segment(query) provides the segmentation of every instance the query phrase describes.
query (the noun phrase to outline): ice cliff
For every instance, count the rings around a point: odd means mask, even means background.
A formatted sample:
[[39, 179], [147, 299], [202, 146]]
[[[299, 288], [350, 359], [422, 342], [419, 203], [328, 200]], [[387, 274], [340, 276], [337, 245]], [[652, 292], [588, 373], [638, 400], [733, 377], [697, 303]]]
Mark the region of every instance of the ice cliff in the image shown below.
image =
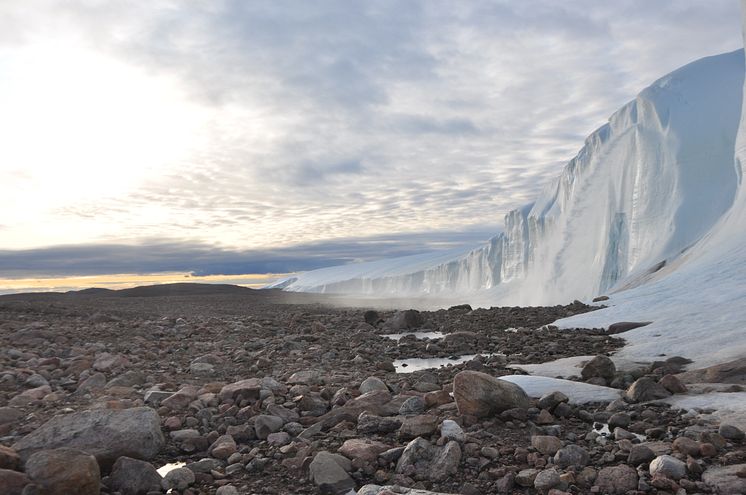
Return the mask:
[[[733, 200], [744, 202], [737, 187], [741, 179], [733, 160], [741, 113], [745, 58], [742, 50], [698, 60], [659, 79], [610, 117], [609, 122], [589, 136], [580, 152], [565, 167], [561, 174], [533, 203], [507, 213], [503, 231], [488, 242], [469, 251], [437, 253], [328, 268], [301, 274], [280, 284], [285, 290], [385, 295], [458, 294], [462, 300], [486, 301], [490, 304], [554, 304], [645, 284], [684, 262], [690, 248], [722, 229], [727, 216], [737, 226], [746, 227], [744, 213], [737, 213]], [[739, 154], [744, 155], [744, 138], [739, 138]]]

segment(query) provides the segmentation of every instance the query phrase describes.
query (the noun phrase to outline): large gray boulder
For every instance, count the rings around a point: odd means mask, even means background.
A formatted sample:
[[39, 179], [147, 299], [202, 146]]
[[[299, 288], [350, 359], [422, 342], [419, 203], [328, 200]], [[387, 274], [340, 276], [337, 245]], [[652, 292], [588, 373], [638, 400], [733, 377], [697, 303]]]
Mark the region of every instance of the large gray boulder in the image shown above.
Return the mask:
[[155, 410], [147, 407], [141, 407], [123, 410], [114, 410], [100, 409], [56, 416], [28, 435], [24, 437], [13, 446], [24, 462], [36, 451], [66, 447], [77, 449], [93, 455], [101, 466], [105, 468], [110, 467], [119, 457], [124, 456], [140, 459], [152, 459], [164, 445], [164, 439], [161, 432], [159, 416]]
[[611, 381], [614, 377], [616, 370], [614, 363], [610, 358], [604, 355], [597, 355], [587, 363], [586, 363], [581, 372], [581, 375], [584, 380], [588, 380], [592, 378], [602, 378], [607, 381]]
[[461, 415], [472, 415], [478, 417], [486, 417], [494, 415], [509, 409], [518, 408], [527, 409], [529, 405], [529, 399], [524, 390], [517, 385], [491, 376], [484, 373], [466, 370], [459, 373], [455, 376], [453, 386], [453, 393], [458, 410]]
[[114, 490], [119, 492], [123, 495], [143, 495], [149, 492], [157, 492], [161, 490], [162, 477], [157, 471], [154, 466], [147, 462], [122, 456], [114, 464], [109, 479], [109, 486]]
[[309, 466], [310, 478], [319, 488], [322, 494], [331, 494], [329, 495], [344, 494], [355, 489], [355, 483], [349, 475], [346, 469], [349, 465], [349, 460], [340, 455], [322, 451], [317, 454]]
[[457, 473], [462, 454], [459, 444], [455, 441], [449, 441], [442, 447], [433, 445], [422, 437], [418, 437], [410, 442], [405, 448], [395, 467], [397, 473], [415, 477], [417, 479], [424, 479], [437, 482], [442, 481]]

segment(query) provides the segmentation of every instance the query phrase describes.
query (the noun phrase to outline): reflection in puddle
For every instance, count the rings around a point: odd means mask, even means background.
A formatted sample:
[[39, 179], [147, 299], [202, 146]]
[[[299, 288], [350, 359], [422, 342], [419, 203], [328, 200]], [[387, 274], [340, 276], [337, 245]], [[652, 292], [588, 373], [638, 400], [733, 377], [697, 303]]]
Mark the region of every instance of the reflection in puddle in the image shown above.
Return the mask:
[[440, 339], [445, 335], [441, 332], [435, 331], [429, 331], [427, 332], [408, 332], [404, 333], [384, 334], [380, 336], [397, 341], [406, 336], [413, 335], [417, 339]]
[[[418, 358], [398, 359], [393, 362], [397, 373], [411, 373], [417, 371], [442, 367], [450, 365], [460, 364], [471, 360], [475, 358], [478, 354], [472, 354], [455, 357], [443, 358]], [[481, 354], [485, 358], [489, 357], [493, 354]]]
[[177, 469], [185, 466], [187, 464], [184, 462], [174, 462], [172, 463], [168, 463], [157, 469], [157, 471], [163, 478], [169, 472], [175, 469]]

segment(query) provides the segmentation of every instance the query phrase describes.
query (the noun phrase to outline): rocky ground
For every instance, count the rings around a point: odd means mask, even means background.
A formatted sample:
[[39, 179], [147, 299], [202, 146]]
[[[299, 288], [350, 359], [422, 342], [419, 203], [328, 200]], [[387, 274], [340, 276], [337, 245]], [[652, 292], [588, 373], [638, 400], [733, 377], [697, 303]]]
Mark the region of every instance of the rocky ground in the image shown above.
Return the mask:
[[[746, 449], [743, 432], [734, 426], [709, 423], [694, 414], [651, 401], [685, 391], [685, 358], [673, 357], [632, 372], [619, 372], [606, 356], [623, 344], [624, 324], [609, 332], [600, 329], [561, 331], [545, 326], [560, 318], [593, 309], [578, 303], [558, 307], [477, 309], [461, 306], [432, 312], [392, 311], [332, 307], [323, 298], [266, 291], [225, 290], [219, 293], [147, 292], [12, 296], [0, 298], [0, 494], [182, 493], [231, 495], [236, 493], [279, 494], [354, 493], [369, 495], [399, 493], [508, 494], [561, 493], [646, 494], [746, 493]], [[522, 373], [508, 366], [582, 355], [595, 356], [573, 380], [618, 388], [624, 399], [579, 404], [560, 392], [529, 398], [520, 387], [494, 377]], [[399, 373], [393, 363], [400, 358], [469, 356], [483, 355], [465, 363], [409, 373]], [[398, 341], [380, 335], [414, 330], [443, 332], [443, 338], [423, 340], [408, 336]], [[155, 468], [183, 462], [162, 477]]]

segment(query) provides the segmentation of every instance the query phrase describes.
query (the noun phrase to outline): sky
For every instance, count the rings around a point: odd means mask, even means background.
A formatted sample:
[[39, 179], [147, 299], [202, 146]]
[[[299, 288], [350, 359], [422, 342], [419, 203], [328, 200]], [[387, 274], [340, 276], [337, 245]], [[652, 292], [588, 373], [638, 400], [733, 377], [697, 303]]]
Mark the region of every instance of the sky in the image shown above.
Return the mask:
[[531, 200], [581, 147], [586, 136], [652, 81], [688, 62], [741, 47], [739, 4], [734, 0], [627, 0], [613, 3], [590, 0], [349, 1], [219, 0], [200, 1], [0, 0], [0, 279], [170, 273], [202, 275], [287, 273], [331, 265], [478, 244], [499, 231], [504, 213]]

